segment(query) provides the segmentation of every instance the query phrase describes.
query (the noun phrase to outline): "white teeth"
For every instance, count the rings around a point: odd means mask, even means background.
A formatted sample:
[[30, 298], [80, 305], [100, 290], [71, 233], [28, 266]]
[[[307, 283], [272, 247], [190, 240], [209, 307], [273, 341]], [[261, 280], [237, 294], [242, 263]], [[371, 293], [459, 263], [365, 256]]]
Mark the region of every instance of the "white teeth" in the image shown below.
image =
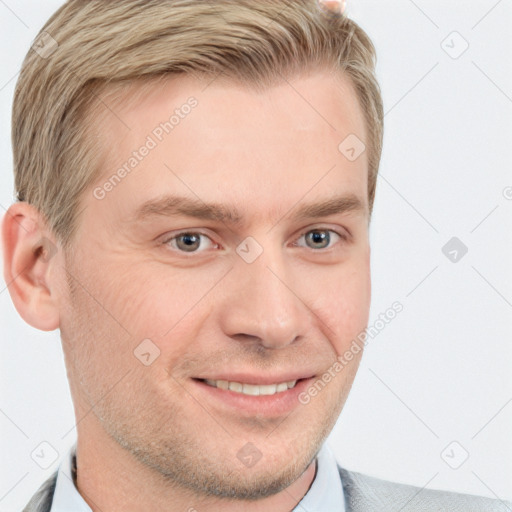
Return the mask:
[[260, 393], [259, 386], [255, 385], [251, 385], [244, 382], [242, 390], [243, 394], [245, 394], [253, 396], [259, 396]]
[[272, 395], [276, 393], [282, 392], [292, 388], [296, 385], [297, 380], [289, 381], [277, 384], [263, 385], [254, 385], [245, 383], [233, 382], [222, 380], [217, 380], [205, 379], [205, 381], [208, 385], [219, 388], [224, 390], [228, 390], [252, 396], [267, 395]]
[[259, 394], [262, 395], [272, 395], [276, 393], [277, 386], [274, 384], [270, 384], [272, 385], [263, 385], [259, 386]]
[[[216, 381], [216, 386], [221, 389], [226, 390], [230, 389], [229, 388], [229, 381], [219, 380], [217, 381]], [[214, 383], [215, 383], [215, 381], [213, 381]]]
[[229, 390], [237, 392], [243, 392], [243, 384], [236, 382], [229, 382]]

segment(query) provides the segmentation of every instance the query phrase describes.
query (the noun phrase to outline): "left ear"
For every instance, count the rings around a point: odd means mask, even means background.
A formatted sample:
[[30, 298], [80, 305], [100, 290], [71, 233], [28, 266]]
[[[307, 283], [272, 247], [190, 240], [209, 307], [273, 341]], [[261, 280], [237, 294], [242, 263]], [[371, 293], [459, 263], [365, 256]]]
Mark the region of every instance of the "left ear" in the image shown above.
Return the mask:
[[21, 317], [30, 325], [41, 330], [50, 331], [59, 327], [59, 310], [56, 295], [56, 285], [52, 281], [52, 269], [57, 263], [55, 257], [58, 251], [58, 244], [55, 238], [47, 228], [42, 215], [32, 206], [24, 202], [19, 202], [12, 205], [7, 211], [3, 219], [2, 230], [4, 265], [4, 277], [14, 304]]

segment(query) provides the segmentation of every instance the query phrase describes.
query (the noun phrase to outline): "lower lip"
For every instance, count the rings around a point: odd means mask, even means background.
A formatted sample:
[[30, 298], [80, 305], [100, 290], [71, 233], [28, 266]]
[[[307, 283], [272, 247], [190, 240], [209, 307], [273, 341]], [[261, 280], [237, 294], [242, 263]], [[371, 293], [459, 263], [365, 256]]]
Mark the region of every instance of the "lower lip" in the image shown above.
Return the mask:
[[289, 413], [300, 404], [299, 398], [299, 394], [309, 387], [314, 378], [311, 378], [299, 380], [294, 387], [285, 391], [276, 393], [273, 395], [265, 395], [253, 396], [240, 393], [211, 386], [200, 380], [192, 379], [192, 381], [198, 390], [207, 397], [207, 403], [214, 401], [229, 409], [235, 409], [239, 412], [246, 413], [251, 416], [278, 417]]

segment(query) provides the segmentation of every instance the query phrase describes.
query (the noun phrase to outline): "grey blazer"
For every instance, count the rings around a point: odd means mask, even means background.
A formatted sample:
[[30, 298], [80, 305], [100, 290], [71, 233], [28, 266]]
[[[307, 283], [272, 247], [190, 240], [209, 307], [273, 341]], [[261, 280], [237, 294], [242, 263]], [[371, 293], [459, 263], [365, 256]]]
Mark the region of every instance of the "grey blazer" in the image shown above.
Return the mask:
[[[414, 486], [386, 481], [355, 472], [349, 471], [338, 466], [345, 496], [345, 504], [346, 512], [508, 512], [512, 512], [512, 502], [470, 495], [438, 490], [424, 489]], [[57, 470], [50, 478], [45, 481], [23, 510], [23, 512], [50, 512], [54, 494], [57, 474]]]

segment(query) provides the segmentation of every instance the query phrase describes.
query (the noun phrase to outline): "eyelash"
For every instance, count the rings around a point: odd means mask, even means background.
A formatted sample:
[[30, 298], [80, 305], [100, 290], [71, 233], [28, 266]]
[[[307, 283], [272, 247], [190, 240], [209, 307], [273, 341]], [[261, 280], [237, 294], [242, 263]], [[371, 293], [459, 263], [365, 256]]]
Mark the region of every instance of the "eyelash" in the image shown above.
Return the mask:
[[[165, 238], [162, 242], [162, 245], [170, 245], [170, 242], [174, 241], [184, 235], [199, 235], [207, 238], [217, 247], [219, 246], [205, 233], [199, 231], [185, 230], [177, 233], [170, 237]], [[346, 234], [340, 233], [332, 229], [319, 227], [321, 228], [308, 229], [300, 234], [299, 239], [312, 232], [326, 232], [333, 233], [339, 237], [341, 241], [346, 242], [348, 241], [348, 237]], [[302, 247], [309, 249], [315, 253], [323, 252], [328, 253], [336, 244], [329, 246], [331, 247], [317, 249], [305, 247], [306, 246], [297, 246], [295, 242], [294, 247]], [[192, 252], [183, 251], [175, 247], [171, 247], [176, 251], [183, 254], [199, 254], [205, 251], [190, 251]]]

